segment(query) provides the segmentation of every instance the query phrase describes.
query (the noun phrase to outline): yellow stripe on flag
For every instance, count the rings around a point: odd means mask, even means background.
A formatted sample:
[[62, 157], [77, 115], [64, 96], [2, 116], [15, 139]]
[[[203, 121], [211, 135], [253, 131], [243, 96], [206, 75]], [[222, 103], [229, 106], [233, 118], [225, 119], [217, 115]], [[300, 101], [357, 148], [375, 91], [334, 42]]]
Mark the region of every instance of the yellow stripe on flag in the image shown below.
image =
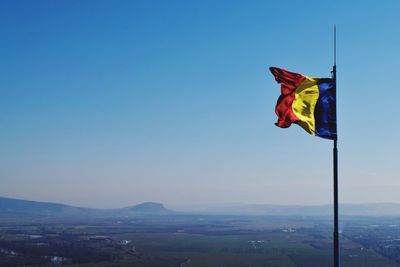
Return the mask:
[[298, 123], [301, 127], [309, 133], [315, 136], [315, 121], [314, 112], [317, 101], [319, 97], [319, 89], [317, 83], [317, 79], [307, 77], [296, 89], [295, 94], [295, 98], [292, 105], [292, 109], [294, 113], [300, 121]]

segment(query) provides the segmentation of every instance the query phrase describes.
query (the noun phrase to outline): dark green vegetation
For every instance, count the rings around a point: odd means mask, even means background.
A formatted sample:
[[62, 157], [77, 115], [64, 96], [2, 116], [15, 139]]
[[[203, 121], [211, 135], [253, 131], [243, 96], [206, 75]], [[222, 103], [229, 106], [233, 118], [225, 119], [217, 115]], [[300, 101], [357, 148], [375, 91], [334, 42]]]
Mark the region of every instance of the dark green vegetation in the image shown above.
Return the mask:
[[[113, 266], [117, 267], [128, 266], [198, 267], [217, 266], [253, 266], [312, 267], [331, 266], [332, 247], [330, 218], [316, 217], [228, 216], [208, 216], [176, 214], [166, 215], [141, 215], [126, 217], [78, 220], [79, 219], [20, 219], [10, 223], [10, 218], [0, 220], [0, 266], [51, 266], [58, 265], [83, 267], [96, 266]], [[341, 250], [342, 266], [363, 266], [378, 267], [400, 266], [400, 218], [383, 218], [349, 217], [342, 220], [343, 228]]]

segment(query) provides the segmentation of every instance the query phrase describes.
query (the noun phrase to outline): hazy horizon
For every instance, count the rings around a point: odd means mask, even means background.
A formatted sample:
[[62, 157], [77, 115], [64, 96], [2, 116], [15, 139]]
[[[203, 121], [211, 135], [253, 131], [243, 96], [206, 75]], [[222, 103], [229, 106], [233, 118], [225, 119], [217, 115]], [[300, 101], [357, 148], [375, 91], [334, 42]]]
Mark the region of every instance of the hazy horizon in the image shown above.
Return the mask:
[[[163, 204], [167, 208], [174, 210], [181, 211], [191, 211], [202, 210], [210, 208], [212, 209], [216, 208], [231, 207], [259, 206], [279, 206], [306, 207], [329, 206], [334, 204], [332, 203], [319, 203], [309, 204], [287, 203], [286, 204], [280, 203], [264, 203], [234, 202], [207, 202], [186, 204], [181, 202], [182, 203], [171, 203], [159, 202], [151, 200], [145, 200], [137, 202], [131, 203], [127, 203], [117, 206], [113, 206], [107, 205], [101, 206], [97, 205], [93, 206], [86, 206], [70, 203], [62, 202], [58, 202], [50, 200], [28, 199], [16, 198], [12, 196], [8, 196], [0, 195], [0, 198], [5, 198], [38, 202], [52, 203], [56, 204], [60, 204], [77, 207], [84, 208], [107, 209], [116, 209], [128, 207], [150, 202]], [[395, 205], [400, 205], [400, 202], [341, 202], [340, 205], [378, 205], [382, 204]]]
[[267, 69], [272, 65], [314, 77], [329, 77], [333, 61], [333, 24], [337, 25], [338, 122], [339, 150], [339, 202], [344, 203], [400, 203], [400, 181], [397, 168], [400, 130], [397, 117], [400, 93], [397, 80], [400, 34], [396, 29], [400, 1], [310, 1], [303, 3], [292, 1], [281, 3], [274, 1], [202, 1], [194, 2], [172, 1], [32, 1], [23, 0], [0, 2], [0, 55], [2, 59], [0, 63], [0, 196], [101, 208], [122, 207], [147, 201], [160, 202], [166, 205], [213, 203], [250, 203], [315, 205], [332, 203], [332, 145], [330, 141], [310, 136], [296, 125], [286, 129], [277, 128], [274, 110], [281, 89]]

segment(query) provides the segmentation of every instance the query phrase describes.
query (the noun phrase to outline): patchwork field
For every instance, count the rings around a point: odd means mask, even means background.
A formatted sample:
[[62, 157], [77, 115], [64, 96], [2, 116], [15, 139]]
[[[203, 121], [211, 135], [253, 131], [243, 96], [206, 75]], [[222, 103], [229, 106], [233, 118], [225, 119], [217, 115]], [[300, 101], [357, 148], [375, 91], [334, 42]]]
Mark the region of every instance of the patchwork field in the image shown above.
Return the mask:
[[[326, 218], [265, 217], [255, 216], [215, 216], [176, 215], [172, 216], [146, 216], [142, 217], [83, 221], [22, 222], [18, 224], [7, 222], [1, 223], [0, 234], [0, 266], [51, 266], [58, 265], [82, 267], [98, 266], [103, 267], [144, 266], [154, 267], [159, 266], [192, 267], [225, 266], [234, 267], [245, 266], [310, 267], [331, 266], [332, 258], [331, 226]], [[341, 250], [342, 266], [352, 266], [391, 267], [400, 266], [398, 255], [400, 245], [396, 238], [400, 238], [399, 223], [394, 219], [388, 225], [387, 220], [350, 218], [345, 221], [350, 226], [341, 236]], [[389, 235], [392, 240], [387, 239]]]

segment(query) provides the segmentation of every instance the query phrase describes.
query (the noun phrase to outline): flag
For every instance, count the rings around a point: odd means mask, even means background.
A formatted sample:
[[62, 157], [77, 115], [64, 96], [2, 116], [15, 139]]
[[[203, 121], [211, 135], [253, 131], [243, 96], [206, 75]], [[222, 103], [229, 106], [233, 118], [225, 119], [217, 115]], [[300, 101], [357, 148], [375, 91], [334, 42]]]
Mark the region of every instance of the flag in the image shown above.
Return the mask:
[[276, 124], [278, 127], [287, 128], [293, 123], [297, 124], [310, 134], [323, 138], [337, 140], [336, 111], [336, 83], [335, 79], [327, 78], [312, 78], [296, 73], [291, 72], [271, 66], [270, 70], [274, 76], [277, 82], [281, 84], [281, 94], [278, 99], [275, 110], [278, 120]]

